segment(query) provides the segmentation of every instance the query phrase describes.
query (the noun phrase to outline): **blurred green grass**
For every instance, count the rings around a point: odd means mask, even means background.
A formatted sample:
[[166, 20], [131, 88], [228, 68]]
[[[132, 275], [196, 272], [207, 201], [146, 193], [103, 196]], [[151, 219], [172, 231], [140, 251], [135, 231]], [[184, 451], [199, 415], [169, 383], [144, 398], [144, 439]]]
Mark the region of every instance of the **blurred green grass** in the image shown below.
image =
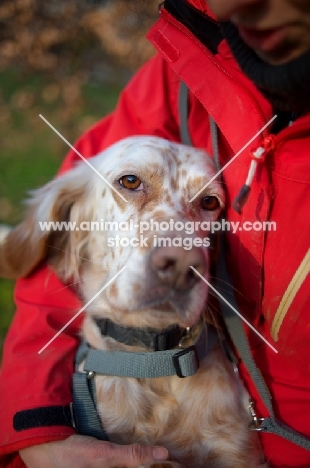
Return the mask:
[[[59, 131], [72, 143], [86, 129], [114, 108], [122, 85], [113, 83], [106, 83], [102, 85], [90, 82], [84, 77], [68, 79], [63, 83], [56, 82], [42, 75], [26, 75], [17, 68], [3, 71], [0, 75], [0, 217], [0, 223], [15, 224], [20, 221], [23, 211], [23, 199], [27, 198], [27, 192], [42, 185], [51, 179], [57, 171], [68, 150], [67, 145], [44, 123], [38, 115], [41, 114], [56, 126]], [[14, 286], [13, 281], [0, 279], [0, 357], [2, 351], [3, 341], [8, 328], [14, 314], [13, 292]]]

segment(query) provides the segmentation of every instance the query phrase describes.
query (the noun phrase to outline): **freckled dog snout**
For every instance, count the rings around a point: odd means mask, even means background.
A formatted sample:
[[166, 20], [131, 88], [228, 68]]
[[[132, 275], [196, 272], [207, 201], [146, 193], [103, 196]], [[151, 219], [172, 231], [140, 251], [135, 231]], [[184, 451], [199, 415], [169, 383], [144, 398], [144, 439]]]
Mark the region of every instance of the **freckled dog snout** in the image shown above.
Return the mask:
[[185, 250], [181, 247], [171, 247], [160, 247], [153, 251], [151, 255], [151, 267], [161, 282], [177, 290], [186, 290], [192, 288], [200, 279], [194, 271], [189, 267], [193, 266], [202, 276], [206, 269], [206, 260], [201, 249], [194, 247], [190, 250]]

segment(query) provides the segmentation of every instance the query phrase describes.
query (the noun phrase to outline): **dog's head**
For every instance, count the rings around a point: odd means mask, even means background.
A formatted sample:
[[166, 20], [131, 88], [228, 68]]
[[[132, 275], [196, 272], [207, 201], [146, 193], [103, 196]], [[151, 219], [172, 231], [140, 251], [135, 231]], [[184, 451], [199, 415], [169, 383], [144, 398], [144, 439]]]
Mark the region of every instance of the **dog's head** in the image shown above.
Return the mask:
[[[17, 278], [28, 275], [44, 261], [48, 262], [64, 282], [79, 282], [79, 290], [85, 302], [89, 301], [106, 285], [104, 289], [89, 306], [88, 311], [93, 315], [107, 317], [119, 323], [137, 326], [163, 327], [176, 322], [183, 326], [190, 326], [197, 322], [206, 301], [208, 286], [192, 271], [192, 265], [204, 278], [208, 279], [210, 259], [207, 223], [217, 219], [224, 204], [224, 194], [220, 184], [216, 179], [191, 202], [190, 201], [216, 173], [211, 159], [202, 151], [154, 137], [140, 136], [123, 139], [89, 161], [91, 168], [82, 161], [74, 169], [55, 179], [33, 193], [25, 220], [8, 235], [0, 251], [0, 275]], [[50, 223], [71, 223], [71, 225], [59, 224], [53, 228]], [[126, 269], [116, 276], [125, 265]]]

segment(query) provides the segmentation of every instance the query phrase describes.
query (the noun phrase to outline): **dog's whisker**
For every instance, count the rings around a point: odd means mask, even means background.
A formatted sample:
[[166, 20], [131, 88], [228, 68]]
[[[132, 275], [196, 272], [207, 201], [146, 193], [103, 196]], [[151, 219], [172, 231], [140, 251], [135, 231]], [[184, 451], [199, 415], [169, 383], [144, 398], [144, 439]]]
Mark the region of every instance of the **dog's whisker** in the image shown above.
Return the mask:
[[[214, 280], [219, 281], [225, 285], [229, 286], [229, 288], [234, 290], [237, 293], [244, 298], [245, 298], [241, 291], [234, 287], [229, 283], [225, 281], [220, 278], [218, 278], [214, 276], [210, 276], [210, 279]], [[224, 288], [219, 287], [217, 283], [216, 286], [214, 285], [219, 291], [222, 291], [229, 292], [229, 290]]]
[[[80, 281], [76, 281], [71, 283], [67, 285], [62, 288], [58, 289], [54, 291], [49, 292], [52, 294], [53, 294], [68, 288], [72, 286], [80, 283], [84, 281], [85, 280], [78, 280]], [[102, 277], [102, 273], [101, 275], [91, 276], [90, 275], [89, 279], [96, 279]]]
[[216, 313], [217, 315], [222, 317], [221, 313], [216, 307], [209, 305], [208, 309], [208, 313], [211, 317], [211, 318], [216, 325], [218, 322], [217, 318], [215, 317]]
[[220, 310], [213, 304], [208, 304], [207, 308], [207, 312], [209, 312], [210, 311], [211, 313], [211, 309], [219, 315], [222, 315]]
[[[208, 295], [216, 299], [216, 301], [220, 301], [222, 299], [219, 299], [218, 294], [217, 295], [214, 291], [210, 290], [209, 289]], [[225, 289], [221, 288], [217, 288], [218, 291], [225, 291]], [[220, 314], [222, 313], [218, 310], [216, 311]], [[208, 306], [210, 305], [209, 303]]]
[[[64, 253], [70, 253], [70, 254], [73, 252], [66, 250], [64, 250], [49, 244], [44, 244], [47, 246], [56, 250], [60, 251]], [[81, 256], [77, 255], [78, 259], [79, 257], [80, 259], [94, 264], [101, 265], [101, 262], [96, 262]]]

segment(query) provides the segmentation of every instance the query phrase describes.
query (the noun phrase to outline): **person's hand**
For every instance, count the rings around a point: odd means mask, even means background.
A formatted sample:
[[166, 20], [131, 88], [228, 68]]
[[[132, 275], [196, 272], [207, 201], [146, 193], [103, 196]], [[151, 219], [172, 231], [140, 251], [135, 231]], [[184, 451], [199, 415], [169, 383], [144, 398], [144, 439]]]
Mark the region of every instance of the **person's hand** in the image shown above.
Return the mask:
[[168, 456], [168, 451], [163, 447], [155, 447], [135, 444], [122, 446], [106, 442], [100, 441], [95, 438], [77, 435], [74, 435], [64, 440], [37, 445], [24, 449], [19, 452], [22, 459], [28, 468], [100, 468], [113, 468], [119, 466], [131, 468], [137, 468], [155, 461], [165, 460]]

